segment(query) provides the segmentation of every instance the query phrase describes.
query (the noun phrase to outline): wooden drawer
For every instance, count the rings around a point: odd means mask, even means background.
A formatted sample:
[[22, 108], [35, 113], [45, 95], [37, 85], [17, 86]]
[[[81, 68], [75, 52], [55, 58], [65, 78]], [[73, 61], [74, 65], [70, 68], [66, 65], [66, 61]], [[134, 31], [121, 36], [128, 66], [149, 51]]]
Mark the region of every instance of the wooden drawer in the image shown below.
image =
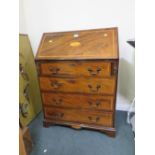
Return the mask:
[[77, 108], [81, 109], [100, 110], [107, 110], [112, 111], [114, 107], [114, 97], [110, 96], [91, 95], [85, 95], [71, 94], [53, 93], [42, 93], [43, 104], [47, 106], [53, 106], [63, 108], [63, 107], [68, 108]]
[[40, 68], [41, 75], [58, 76], [78, 76], [85, 76], [102, 77], [107, 77], [111, 76], [111, 64], [110, 62], [98, 61], [49, 61], [51, 62], [47, 62], [41, 63]]
[[102, 79], [96, 78], [53, 78], [45, 77], [41, 77], [39, 78], [40, 82], [40, 87], [42, 91], [46, 91], [63, 92], [70, 92], [83, 93], [100, 94], [114, 94], [115, 92], [115, 80], [114, 76], [113, 78]]
[[103, 112], [87, 111], [83, 111], [76, 109], [78, 110], [70, 110], [55, 108], [45, 108], [45, 117], [46, 119], [57, 120], [67, 121], [72, 122], [76, 122], [92, 124], [108, 126], [108, 127], [112, 127], [113, 123], [113, 113], [109, 112]]

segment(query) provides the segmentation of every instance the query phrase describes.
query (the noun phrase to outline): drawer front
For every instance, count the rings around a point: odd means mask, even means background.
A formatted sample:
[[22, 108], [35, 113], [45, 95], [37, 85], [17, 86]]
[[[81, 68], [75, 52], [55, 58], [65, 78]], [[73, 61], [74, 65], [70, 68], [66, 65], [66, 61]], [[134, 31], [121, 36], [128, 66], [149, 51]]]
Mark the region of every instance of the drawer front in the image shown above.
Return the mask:
[[74, 110], [70, 110], [55, 108], [45, 108], [45, 115], [46, 119], [57, 120], [67, 121], [71, 122], [75, 122], [91, 124], [102, 125], [110, 127], [112, 127], [113, 123], [113, 113], [109, 112], [100, 112], [88, 111]]
[[41, 69], [41, 75], [58, 76], [78, 76], [85, 76], [102, 77], [107, 77], [111, 76], [111, 64], [110, 62], [98, 61], [53, 61], [52, 63], [52, 61], [48, 63], [43, 63], [40, 65]]
[[47, 106], [63, 107], [68, 108], [88, 109], [92, 110], [96, 109], [97, 110], [107, 110], [112, 111], [114, 106], [114, 97], [110, 96], [91, 95], [85, 95], [71, 94], [53, 93], [42, 93], [43, 104]]
[[94, 78], [53, 78], [45, 77], [41, 77], [39, 78], [40, 82], [40, 87], [42, 91], [46, 91], [63, 92], [70, 92], [83, 93], [100, 94], [114, 94], [115, 92], [115, 77], [111, 78], [104, 79]]

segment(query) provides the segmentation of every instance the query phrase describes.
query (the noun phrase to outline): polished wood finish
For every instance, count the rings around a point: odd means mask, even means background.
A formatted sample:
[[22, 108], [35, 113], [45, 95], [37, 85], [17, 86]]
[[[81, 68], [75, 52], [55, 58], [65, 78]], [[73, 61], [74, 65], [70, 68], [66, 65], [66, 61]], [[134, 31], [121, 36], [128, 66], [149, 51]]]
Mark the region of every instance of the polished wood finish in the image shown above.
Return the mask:
[[46, 75], [53, 76], [70, 77], [70, 76], [73, 77], [83, 76], [90, 77], [110, 77], [111, 75], [111, 63], [102, 61], [54, 61], [51, 63], [49, 62], [41, 63], [40, 67], [41, 69], [41, 75], [46, 76]]
[[43, 103], [44, 119], [43, 124], [45, 128], [51, 125], [62, 125], [69, 126], [76, 129], [86, 128], [91, 129], [98, 130], [110, 136], [115, 136], [116, 131], [115, 128], [115, 114], [117, 82], [119, 56], [118, 55], [118, 51], [117, 28], [110, 28], [106, 29], [103, 29], [56, 33], [44, 33], [36, 57], [36, 63], [38, 72], [41, 94]]
[[[69, 59], [67, 60], [78, 59], [107, 59], [118, 59], [118, 54], [117, 33], [117, 28], [108, 28], [106, 29], [87, 30], [81, 31], [60, 32], [54, 33], [44, 33], [40, 44], [36, 58], [36, 59], [41, 60], [52, 60], [50, 59], [56, 60], [56, 59], [60, 60]], [[76, 45], [77, 46], [72, 46], [72, 45]]]
[[110, 96], [98, 95], [86, 95], [80, 94], [82, 95], [76, 94], [72, 94], [66, 93], [68, 94], [60, 93], [42, 93], [43, 104], [46, 106], [53, 107], [68, 108], [83, 109], [98, 110], [113, 111], [114, 107], [114, 97]]
[[69, 126], [75, 129], [79, 129], [83, 128], [97, 130], [101, 132], [106, 134], [111, 137], [115, 137], [116, 132], [115, 128], [111, 127], [106, 127], [102, 125], [86, 124], [85, 122], [84, 124], [76, 122], [68, 122], [57, 120], [51, 120], [47, 119], [49, 120], [44, 119], [43, 124], [43, 126], [47, 128], [48, 127], [52, 125], [56, 125]]
[[71, 127], [78, 130], [82, 128], [81, 127], [77, 125], [72, 125]]
[[101, 125], [105, 126], [112, 127], [113, 124], [112, 119], [113, 116], [111, 112], [104, 112], [92, 111], [86, 110], [88, 111], [73, 109], [67, 109], [57, 108], [51, 107], [53, 108], [45, 108], [45, 119], [56, 120], [66, 121], [70, 122], [77, 122], [90, 124]]
[[57, 78], [41, 77], [39, 78], [40, 82], [40, 88], [42, 91], [46, 91], [63, 92], [68, 92], [83, 93], [100, 94], [106, 94], [113, 95], [115, 92], [115, 78], [100, 79], [96, 78], [73, 78]]

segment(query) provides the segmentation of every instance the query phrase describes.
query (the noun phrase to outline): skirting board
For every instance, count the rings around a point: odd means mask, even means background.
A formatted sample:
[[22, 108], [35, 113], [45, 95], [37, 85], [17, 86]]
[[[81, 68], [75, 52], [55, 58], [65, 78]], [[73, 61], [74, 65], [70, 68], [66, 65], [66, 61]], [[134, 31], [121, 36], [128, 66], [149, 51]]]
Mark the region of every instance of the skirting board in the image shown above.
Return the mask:
[[128, 111], [132, 102], [131, 102], [122, 96], [120, 95], [117, 96], [116, 106], [116, 110], [123, 111]]
[[121, 111], [128, 111], [130, 107], [130, 104], [117, 104], [116, 106], [116, 110]]

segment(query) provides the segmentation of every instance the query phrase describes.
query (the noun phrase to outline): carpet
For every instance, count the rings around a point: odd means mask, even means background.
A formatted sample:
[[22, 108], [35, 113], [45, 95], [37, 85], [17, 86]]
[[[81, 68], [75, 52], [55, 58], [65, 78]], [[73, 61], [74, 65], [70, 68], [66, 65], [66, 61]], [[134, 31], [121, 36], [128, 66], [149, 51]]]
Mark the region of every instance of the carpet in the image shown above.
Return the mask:
[[30, 130], [30, 131], [34, 145], [33, 149], [30, 155], [134, 155], [135, 153], [135, 146], [134, 135], [130, 126], [126, 123], [126, 119], [127, 113], [125, 112], [117, 111], [116, 114], [116, 137], [114, 138], [109, 137], [106, 135], [98, 131], [88, 130], [84, 129], [80, 130], [76, 130], [71, 128], [60, 126], [52, 126], [48, 128], [44, 128], [42, 125], [43, 115], [42, 113], [39, 114], [34, 121], [33, 120], [29, 126]]

